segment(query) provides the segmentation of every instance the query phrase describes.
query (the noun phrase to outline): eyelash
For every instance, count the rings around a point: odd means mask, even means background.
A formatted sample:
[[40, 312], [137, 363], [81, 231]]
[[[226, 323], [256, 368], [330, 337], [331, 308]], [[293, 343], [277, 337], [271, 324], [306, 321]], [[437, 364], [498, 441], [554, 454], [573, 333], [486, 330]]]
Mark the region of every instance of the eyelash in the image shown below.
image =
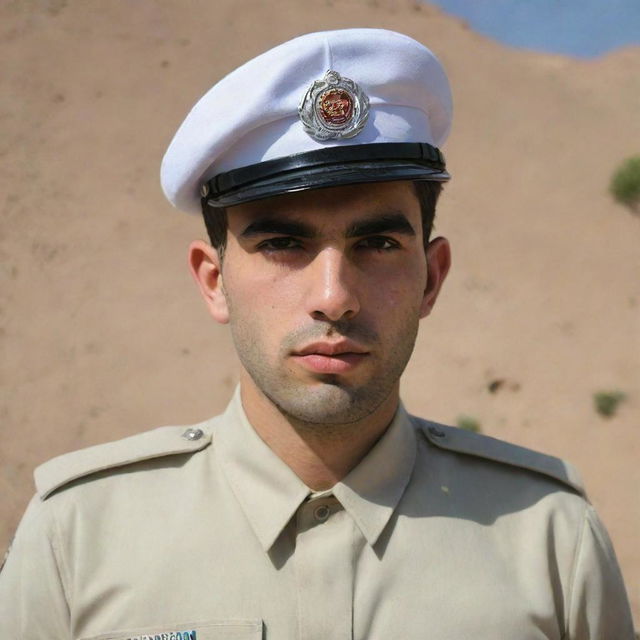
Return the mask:
[[[381, 236], [372, 236], [362, 240], [358, 244], [361, 248], [370, 249], [382, 252], [392, 251], [400, 247], [399, 243], [389, 237]], [[365, 242], [368, 246], [362, 246]], [[380, 246], [385, 245], [387, 246]]]
[[[301, 244], [295, 237], [275, 237], [263, 241], [258, 245], [258, 249], [269, 252], [289, 251], [301, 248]], [[286, 244], [290, 246], [282, 246]]]

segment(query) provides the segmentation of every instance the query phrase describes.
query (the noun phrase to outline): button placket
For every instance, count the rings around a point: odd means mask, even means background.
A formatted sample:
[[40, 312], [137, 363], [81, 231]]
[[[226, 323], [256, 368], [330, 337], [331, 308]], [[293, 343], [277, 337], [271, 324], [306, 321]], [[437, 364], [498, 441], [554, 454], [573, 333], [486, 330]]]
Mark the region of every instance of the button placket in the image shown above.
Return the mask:
[[297, 519], [298, 527], [294, 559], [298, 589], [298, 624], [300, 640], [352, 640], [353, 587], [353, 546], [354, 524], [349, 515], [337, 505], [332, 506], [323, 500], [311, 501], [300, 508]]

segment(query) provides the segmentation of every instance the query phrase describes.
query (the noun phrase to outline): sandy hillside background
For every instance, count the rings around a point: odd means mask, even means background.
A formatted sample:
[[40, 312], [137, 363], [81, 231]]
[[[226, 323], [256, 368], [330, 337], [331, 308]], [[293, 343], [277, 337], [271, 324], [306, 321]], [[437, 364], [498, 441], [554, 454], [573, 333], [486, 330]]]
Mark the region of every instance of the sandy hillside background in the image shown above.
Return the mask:
[[[445, 150], [454, 177], [440, 206], [438, 230], [453, 241], [455, 266], [436, 313], [424, 324], [414, 358], [404, 379], [404, 399], [411, 411], [448, 423], [465, 413], [480, 421], [483, 432], [568, 458], [581, 469], [591, 497], [611, 531], [638, 620], [640, 616], [640, 326], [640, 220], [612, 202], [606, 190], [612, 170], [623, 158], [640, 151], [640, 48], [622, 50], [592, 62], [511, 50], [478, 35], [435, 9], [411, 2], [313, 0], [162, 2], [26, 0], [0, 3], [0, 143], [2, 304], [1, 309], [2, 379], [0, 479], [0, 547], [5, 547], [33, 490], [32, 468], [52, 456], [163, 424], [197, 421], [222, 410], [236, 381], [237, 370], [227, 330], [210, 322], [185, 269], [187, 241], [204, 234], [199, 219], [174, 212], [162, 197], [157, 175], [163, 151], [190, 106], [218, 78], [253, 55], [305, 31], [352, 26], [380, 26], [405, 32], [436, 50], [451, 75], [456, 107], [453, 134]], [[606, 421], [593, 410], [592, 393], [612, 388], [629, 395], [616, 416]], [[488, 386], [502, 380], [494, 394]]]

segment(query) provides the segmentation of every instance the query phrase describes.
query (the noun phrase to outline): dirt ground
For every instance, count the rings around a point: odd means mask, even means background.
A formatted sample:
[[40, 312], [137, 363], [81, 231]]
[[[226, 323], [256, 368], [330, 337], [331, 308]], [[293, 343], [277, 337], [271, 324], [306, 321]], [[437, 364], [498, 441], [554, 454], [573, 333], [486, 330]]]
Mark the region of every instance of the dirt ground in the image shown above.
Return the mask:
[[[200, 220], [172, 210], [163, 198], [158, 181], [159, 162], [173, 133], [194, 101], [228, 70], [269, 47], [302, 32], [350, 26], [378, 26], [403, 31], [430, 46], [441, 57], [452, 79], [456, 109], [452, 137], [444, 149], [454, 180], [447, 186], [439, 211], [437, 232], [451, 238], [455, 267], [434, 315], [425, 322], [403, 385], [404, 402], [413, 413], [454, 424], [462, 414], [476, 419], [485, 433], [567, 458], [581, 470], [590, 496], [610, 530], [626, 580], [636, 620], [640, 620], [640, 250], [640, 219], [614, 203], [606, 190], [612, 172], [622, 159], [640, 151], [640, 48], [625, 49], [589, 62], [510, 49], [484, 38], [434, 8], [412, 1], [304, 0], [244, 1], [98, 0], [10, 0], [0, 3], [0, 162], [2, 298], [0, 324], [2, 395], [0, 407], [0, 547], [6, 546], [33, 490], [32, 468], [54, 455], [161, 425], [197, 421], [222, 410], [237, 380], [237, 368], [228, 332], [210, 321], [186, 272], [186, 243], [204, 234]], [[615, 416], [606, 419], [594, 410], [593, 393], [611, 390], [627, 394]]]

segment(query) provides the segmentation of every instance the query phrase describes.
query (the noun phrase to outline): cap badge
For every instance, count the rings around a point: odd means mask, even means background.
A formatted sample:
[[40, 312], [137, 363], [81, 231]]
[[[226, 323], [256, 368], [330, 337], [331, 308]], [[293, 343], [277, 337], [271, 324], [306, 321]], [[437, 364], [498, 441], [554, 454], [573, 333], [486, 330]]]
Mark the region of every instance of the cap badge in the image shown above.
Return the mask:
[[298, 109], [300, 118], [307, 133], [317, 140], [348, 138], [354, 137], [361, 131], [365, 124], [369, 113], [369, 99], [356, 82], [341, 76], [337, 71], [329, 70], [325, 75], [323, 79], [314, 81], [305, 94]]

